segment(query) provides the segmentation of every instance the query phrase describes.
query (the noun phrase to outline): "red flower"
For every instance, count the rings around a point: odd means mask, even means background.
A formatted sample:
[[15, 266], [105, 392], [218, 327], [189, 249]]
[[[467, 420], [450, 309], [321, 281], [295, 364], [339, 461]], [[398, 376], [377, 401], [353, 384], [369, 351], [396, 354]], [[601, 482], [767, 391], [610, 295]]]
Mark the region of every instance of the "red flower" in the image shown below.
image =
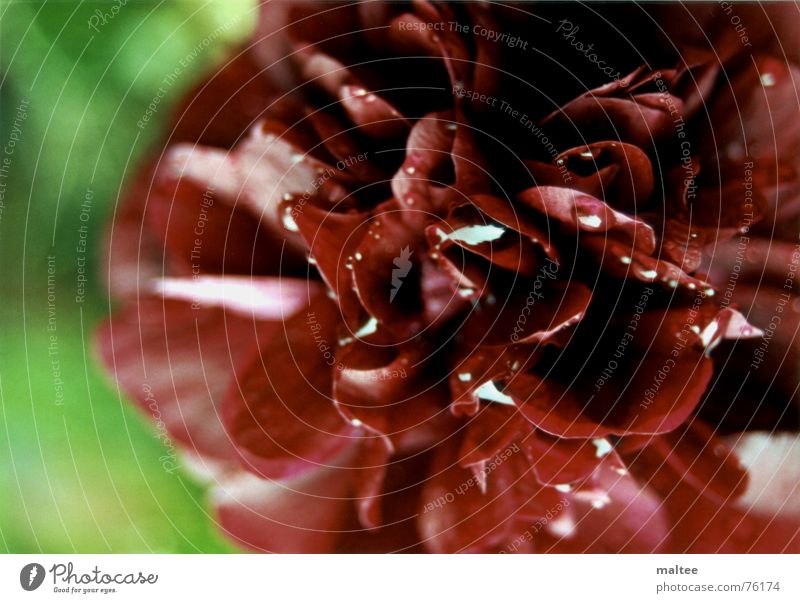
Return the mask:
[[797, 551], [796, 442], [798, 211], [798, 52], [782, 45], [771, 25], [798, 24], [796, 7], [734, 5], [738, 22], [720, 5], [656, 7], [413, 3], [370, 4], [265, 4], [255, 40], [186, 99], [162, 152], [134, 182], [109, 238], [109, 278], [124, 307], [100, 331], [103, 359], [127, 393], [160, 419], [192, 464], [214, 479], [213, 499], [223, 530], [245, 546], [267, 551], [483, 551], [512, 552]]

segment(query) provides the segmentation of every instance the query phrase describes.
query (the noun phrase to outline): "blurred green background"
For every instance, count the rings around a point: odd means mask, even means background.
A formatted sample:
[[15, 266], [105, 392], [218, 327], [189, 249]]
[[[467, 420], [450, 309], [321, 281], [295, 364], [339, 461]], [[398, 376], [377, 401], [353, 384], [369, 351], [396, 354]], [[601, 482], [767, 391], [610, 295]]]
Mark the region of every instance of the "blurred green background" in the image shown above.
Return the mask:
[[[200, 485], [187, 473], [165, 471], [159, 458], [168, 453], [149, 423], [117, 393], [92, 356], [90, 344], [94, 327], [109, 310], [109, 301], [99, 274], [100, 247], [123, 181], [146, 150], [158, 140], [160, 128], [183, 91], [222, 60], [227, 49], [251, 33], [255, 20], [253, 1], [110, 1], [102, 2], [1, 0], [0, 9], [0, 347], [0, 550], [7, 552], [221, 552], [234, 550], [217, 534]], [[205, 39], [211, 39], [168, 88], [148, 126], [136, 127], [165, 78]], [[81, 225], [86, 225], [86, 297], [77, 303]]]

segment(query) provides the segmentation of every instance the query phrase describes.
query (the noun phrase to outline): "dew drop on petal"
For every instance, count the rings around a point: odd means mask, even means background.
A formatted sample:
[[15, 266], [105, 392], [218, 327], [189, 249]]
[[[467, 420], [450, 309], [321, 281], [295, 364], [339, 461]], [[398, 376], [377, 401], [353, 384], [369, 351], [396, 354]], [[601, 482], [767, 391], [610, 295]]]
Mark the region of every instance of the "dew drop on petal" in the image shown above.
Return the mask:
[[287, 206], [284, 210], [282, 217], [282, 223], [285, 229], [292, 232], [298, 232], [299, 228], [296, 223], [292, 214], [292, 208]]
[[377, 318], [371, 317], [355, 334], [356, 337], [361, 338], [373, 334], [377, 331], [378, 323]]
[[580, 223], [590, 227], [595, 228], [600, 227], [602, 223], [602, 219], [598, 216], [594, 215], [590, 215], [588, 216], [580, 216], [579, 221]]
[[591, 440], [596, 449], [595, 457], [601, 458], [607, 455], [613, 448], [609, 441], [604, 438], [599, 438]]
[[475, 390], [475, 394], [481, 399], [506, 405], [515, 406], [514, 400], [509, 396], [499, 391], [494, 382], [490, 380], [484, 383]]

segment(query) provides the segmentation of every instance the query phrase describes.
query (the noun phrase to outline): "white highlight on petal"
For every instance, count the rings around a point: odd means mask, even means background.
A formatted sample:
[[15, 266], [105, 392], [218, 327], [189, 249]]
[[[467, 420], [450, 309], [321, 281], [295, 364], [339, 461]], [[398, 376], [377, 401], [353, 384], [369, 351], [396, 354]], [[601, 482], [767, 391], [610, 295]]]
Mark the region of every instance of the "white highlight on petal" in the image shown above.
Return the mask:
[[771, 87], [776, 84], [776, 80], [773, 74], [768, 72], [761, 75], [760, 79], [763, 86], [766, 87]]
[[700, 334], [701, 341], [705, 347], [708, 347], [711, 343], [713, 339], [719, 328], [719, 325], [717, 321], [711, 321]]
[[287, 206], [284, 210], [282, 217], [282, 223], [285, 229], [291, 232], [298, 232], [299, 228], [292, 214], [292, 208]]
[[598, 216], [592, 215], [590, 216], [581, 216], [578, 218], [580, 223], [593, 228], [599, 227], [602, 223], [602, 219]]
[[289, 279], [283, 283], [276, 280], [245, 277], [229, 277], [200, 276], [188, 278], [169, 278], [157, 279], [153, 284], [154, 292], [170, 299], [176, 299], [211, 307], [222, 307], [228, 310], [242, 313], [260, 319], [276, 320], [287, 317], [305, 305], [308, 283], [294, 283]]
[[642, 271], [640, 275], [644, 278], [653, 279], [657, 277], [658, 273], [654, 270], [649, 270], [645, 271]]
[[574, 520], [569, 512], [565, 512], [560, 516], [547, 524], [546, 529], [554, 535], [558, 537], [566, 538], [574, 534], [576, 527]]
[[476, 392], [477, 396], [481, 399], [512, 406], [515, 406], [513, 399], [509, 396], [499, 391], [493, 381], [488, 381], [477, 388]]
[[571, 491], [573, 487], [569, 484], [559, 484], [555, 486], [555, 489], [560, 492], [566, 493]]
[[474, 225], [458, 228], [451, 233], [446, 237], [454, 241], [461, 241], [469, 245], [475, 245], [496, 240], [503, 236], [506, 231], [505, 229], [494, 225]]
[[368, 335], [375, 333], [377, 331], [378, 323], [376, 318], [372, 317], [355, 333], [355, 337], [361, 338]]
[[463, 382], [467, 382], [471, 380], [473, 378], [472, 377], [471, 373], [467, 372], [468, 373], [459, 373], [458, 376], [459, 381]]
[[603, 438], [598, 438], [591, 441], [596, 448], [596, 452], [595, 454], [596, 458], [601, 458], [605, 456], [612, 451], [613, 448], [611, 444], [607, 439]]

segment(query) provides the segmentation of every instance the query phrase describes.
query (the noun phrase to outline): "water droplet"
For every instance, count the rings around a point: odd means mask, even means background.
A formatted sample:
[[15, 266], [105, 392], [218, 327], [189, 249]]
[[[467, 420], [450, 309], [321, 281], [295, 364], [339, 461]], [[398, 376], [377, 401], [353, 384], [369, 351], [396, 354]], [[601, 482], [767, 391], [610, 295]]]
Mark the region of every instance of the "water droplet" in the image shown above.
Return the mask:
[[493, 381], [487, 381], [480, 386], [475, 390], [475, 394], [481, 399], [507, 405], [515, 406], [513, 399], [509, 396], [499, 391]]
[[305, 155], [301, 154], [292, 154], [291, 159], [294, 164], [298, 164], [304, 161], [305, 157]]
[[363, 254], [362, 256], [361, 252], [356, 252], [354, 257], [356, 261], [361, 261], [363, 258]]
[[307, 257], [307, 262], [311, 265], [317, 265], [317, 260], [310, 254], [308, 254]]
[[760, 81], [764, 87], [773, 87], [776, 83], [776, 79], [774, 74], [768, 72], [761, 75]]
[[294, 195], [291, 193], [287, 193], [289, 192], [285, 193], [284, 192], [283, 199], [285, 201], [290, 201], [294, 199]]
[[588, 216], [581, 216], [578, 218], [580, 223], [590, 227], [595, 228], [600, 227], [602, 223], [602, 219], [598, 216], [594, 215], [590, 215]]
[[376, 332], [378, 327], [378, 322], [376, 318], [372, 317], [355, 333], [355, 337], [361, 338], [365, 336], [370, 335]]
[[566, 493], [571, 491], [573, 487], [569, 484], [559, 484], [555, 486], [555, 489], [560, 492]]
[[643, 271], [640, 273], [642, 277], [642, 278], [649, 279], [655, 279], [658, 275], [658, 273], [654, 270], [646, 270], [648, 271]]
[[282, 223], [285, 229], [292, 232], [298, 232], [299, 228], [296, 223], [293, 216], [291, 207], [285, 207], [282, 218]]
[[600, 458], [605, 456], [612, 451], [613, 447], [607, 439], [603, 438], [592, 439], [592, 442], [596, 449], [595, 457]]
[[459, 373], [458, 376], [459, 381], [463, 382], [467, 382], [471, 380], [473, 378], [472, 377], [471, 373], [467, 372], [468, 373]]
[[496, 240], [503, 236], [507, 229], [491, 224], [486, 225], [475, 225], [460, 227], [444, 237], [456, 241], [460, 241], [472, 246]]
[[452, 131], [458, 130], [457, 129], [457, 124], [451, 122], [446, 125], [446, 129]]
[[404, 171], [405, 171], [407, 174], [412, 175], [416, 172], [416, 168], [413, 166], [407, 166]]
[[626, 265], [631, 264], [632, 260], [633, 259], [627, 256], [624, 256], [620, 258], [620, 261], [621, 263]]

